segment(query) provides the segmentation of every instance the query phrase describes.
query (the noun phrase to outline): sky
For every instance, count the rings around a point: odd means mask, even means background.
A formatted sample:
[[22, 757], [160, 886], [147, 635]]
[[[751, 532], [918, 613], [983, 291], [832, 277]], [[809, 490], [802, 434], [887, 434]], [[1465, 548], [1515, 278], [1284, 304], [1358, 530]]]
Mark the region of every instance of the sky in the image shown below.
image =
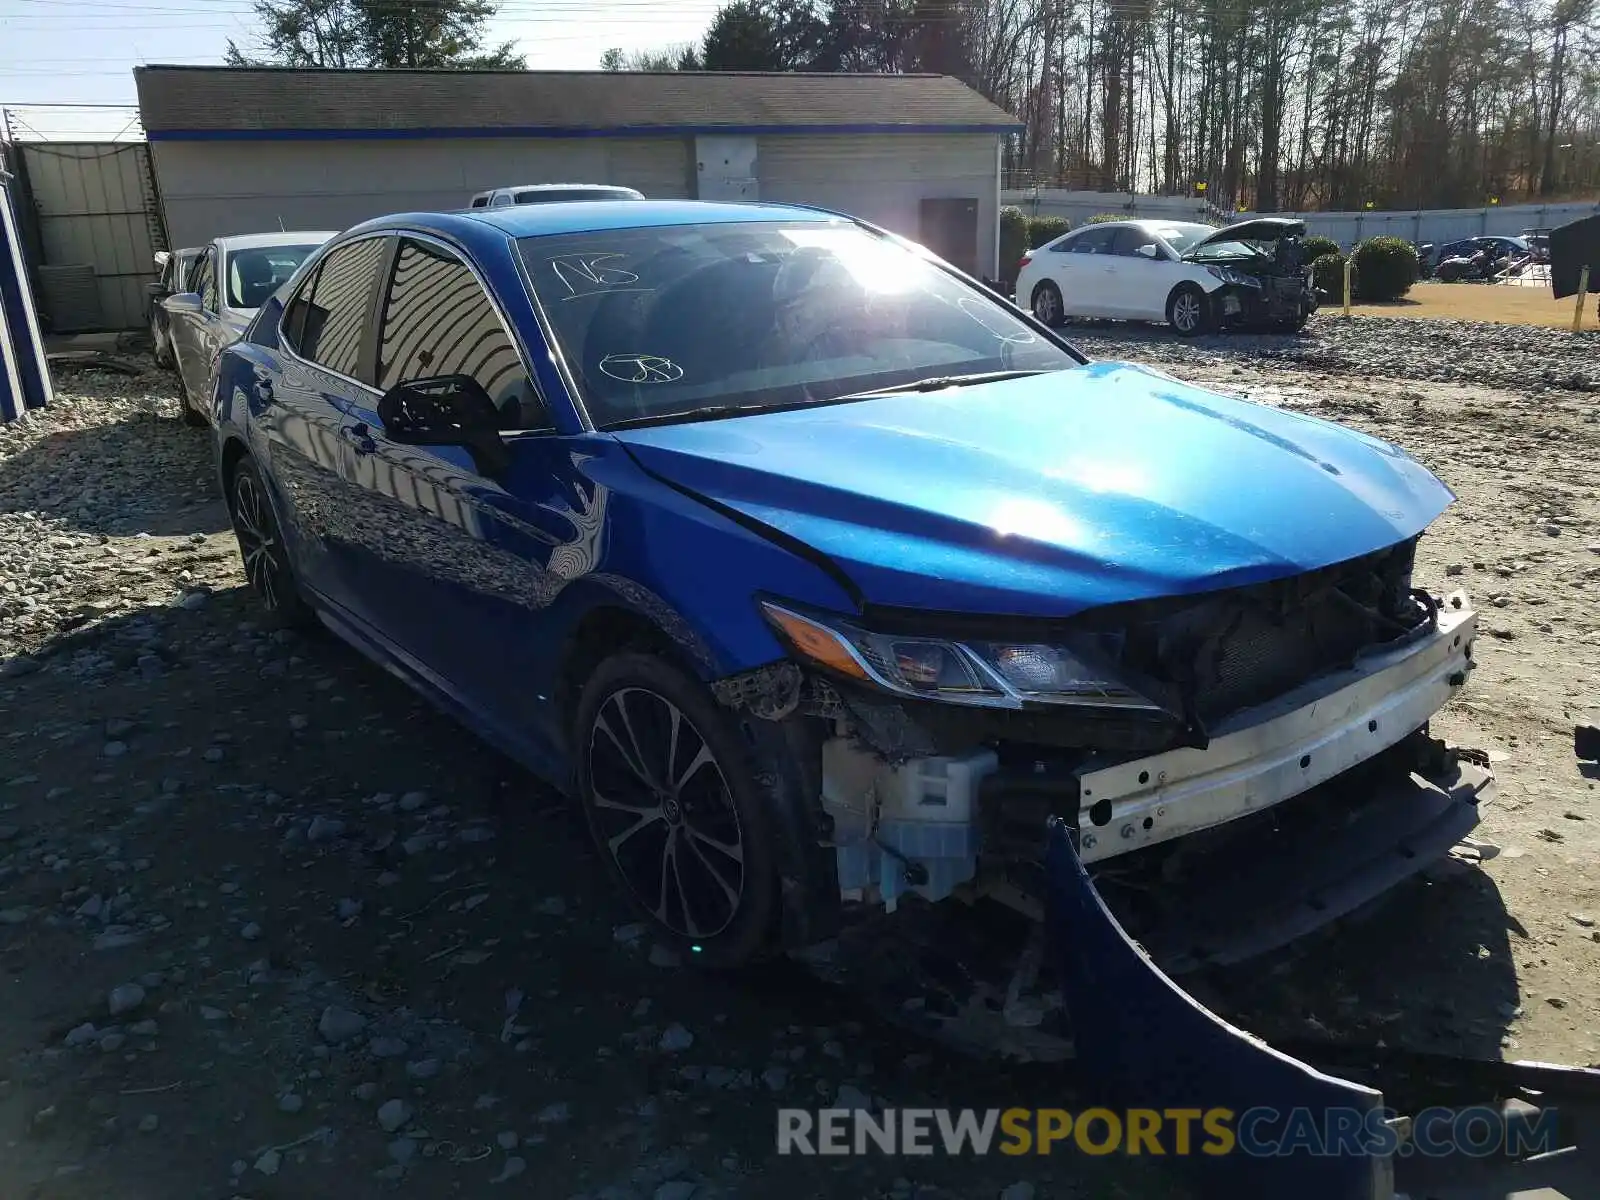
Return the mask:
[[[221, 63], [230, 37], [248, 52], [256, 47], [257, 28], [249, 0], [0, 0], [0, 106], [10, 110], [16, 136], [29, 137], [31, 132], [54, 138], [138, 136], [132, 68], [138, 64]], [[502, 0], [490, 41], [514, 41], [532, 69], [593, 69], [605, 49], [647, 50], [699, 39], [718, 6], [715, 0]], [[102, 108], [54, 108], [50, 105], [96, 105]]]

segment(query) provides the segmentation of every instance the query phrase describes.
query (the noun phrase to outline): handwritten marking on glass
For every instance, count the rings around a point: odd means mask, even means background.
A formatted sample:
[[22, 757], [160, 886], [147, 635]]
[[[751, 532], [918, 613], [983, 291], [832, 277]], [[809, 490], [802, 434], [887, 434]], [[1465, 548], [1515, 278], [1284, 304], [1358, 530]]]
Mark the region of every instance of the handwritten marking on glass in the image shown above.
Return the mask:
[[997, 330], [990, 322], [993, 318], [991, 306], [986, 302], [974, 301], [962, 296], [957, 302], [958, 307], [966, 315], [996, 337], [998, 341], [1011, 345], [1028, 345], [1037, 342], [1038, 338], [1025, 328], [1008, 331]]
[[634, 290], [630, 286], [639, 283], [639, 276], [617, 264], [624, 256], [616, 253], [578, 254], [558, 256], [549, 260], [550, 269], [567, 289], [567, 299], [614, 290]]
[[682, 367], [666, 358], [648, 354], [612, 354], [603, 358], [599, 364], [600, 371], [607, 376], [622, 382], [636, 384], [673, 382], [682, 378], [684, 373]]

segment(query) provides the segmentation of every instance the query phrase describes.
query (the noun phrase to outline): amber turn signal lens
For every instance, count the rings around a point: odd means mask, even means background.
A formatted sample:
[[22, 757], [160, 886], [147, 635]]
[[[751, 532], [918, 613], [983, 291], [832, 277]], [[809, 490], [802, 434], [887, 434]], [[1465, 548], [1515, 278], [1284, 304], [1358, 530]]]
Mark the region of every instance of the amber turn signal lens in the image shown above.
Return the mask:
[[870, 681], [866, 672], [834, 632], [819, 624], [786, 609], [765, 602], [762, 607], [767, 616], [785, 635], [799, 654], [820, 665], [847, 676], [865, 681]]

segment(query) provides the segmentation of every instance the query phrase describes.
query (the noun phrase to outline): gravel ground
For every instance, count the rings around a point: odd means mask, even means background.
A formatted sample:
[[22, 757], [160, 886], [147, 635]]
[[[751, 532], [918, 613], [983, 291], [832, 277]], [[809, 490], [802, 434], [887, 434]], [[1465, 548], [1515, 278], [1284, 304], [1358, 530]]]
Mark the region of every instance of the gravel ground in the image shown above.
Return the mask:
[[1465, 381], [1480, 386], [1528, 392], [1567, 391], [1590, 393], [1600, 391], [1600, 331], [1590, 330], [1578, 335], [1545, 328], [1397, 318], [1366, 318], [1350, 321], [1326, 313], [1315, 316], [1302, 335], [1218, 335], [1182, 342], [1164, 327], [1107, 323], [1078, 323], [1064, 330], [1077, 345], [1095, 357], [1122, 358], [1194, 369], [1246, 360], [1344, 374], [1437, 382]]
[[[295, 638], [257, 626], [214, 486], [206, 437], [181, 426], [168, 377], [79, 373], [61, 379], [58, 406], [0, 434], [0, 1128], [0, 1195], [136, 1199], [529, 1193], [600, 1198], [879, 1196], [1141, 1197], [1171, 1194], [1137, 1162], [780, 1161], [772, 1150], [777, 1105], [1071, 1103], [1042, 1076], [974, 1063], [899, 1033], [844, 995], [784, 968], [732, 982], [682, 968], [649, 940], [606, 886], [569, 810], [509, 764], [330, 638]], [[1593, 782], [1571, 758], [1571, 722], [1593, 717], [1600, 620], [1588, 598], [1600, 573], [1600, 516], [1592, 470], [1600, 439], [1589, 391], [1600, 386], [1600, 341], [1529, 329], [1316, 320], [1305, 338], [1217, 338], [1186, 346], [1145, 330], [1074, 330], [1090, 352], [1151, 361], [1193, 379], [1346, 421], [1406, 445], [1461, 495], [1423, 544], [1422, 583], [1466, 585], [1485, 610], [1480, 671], [1440, 724], [1450, 739], [1490, 750], [1502, 784], [1474, 852], [1396, 895], [1379, 923], [1341, 929], [1272, 963], [1197, 982], [1208, 1000], [1269, 1037], [1314, 1031], [1462, 1053], [1600, 1064], [1600, 832]], [[1463, 368], [1443, 382], [1426, 341], [1437, 336]]]
[[685, 968], [645, 934], [600, 873], [574, 813], [516, 768], [329, 637], [294, 637], [259, 626], [212, 478], [207, 437], [181, 424], [169, 379], [77, 373], [61, 380], [58, 405], [0, 433], [0, 1021], [0, 1197], [147, 1200], [528, 1194], [601, 1200], [854, 1197], [1150, 1198], [1178, 1194], [1136, 1163], [777, 1158], [774, 1147], [777, 1107], [1061, 1104], [1071, 1100], [1044, 1078], [958, 1060], [902, 1033], [787, 964], [736, 982]]

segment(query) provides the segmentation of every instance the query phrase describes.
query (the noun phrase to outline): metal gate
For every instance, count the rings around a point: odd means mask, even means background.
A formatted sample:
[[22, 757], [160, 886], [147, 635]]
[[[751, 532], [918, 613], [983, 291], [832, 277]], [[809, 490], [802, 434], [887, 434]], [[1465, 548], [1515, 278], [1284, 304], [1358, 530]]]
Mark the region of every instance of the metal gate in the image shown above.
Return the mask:
[[20, 234], [14, 217], [11, 188], [13, 177], [0, 160], [0, 423], [14, 421], [30, 408], [43, 407], [52, 399], [51, 383], [23, 259]]
[[154, 252], [167, 248], [147, 143], [124, 142], [25, 142], [14, 144], [22, 193], [28, 209], [21, 219], [32, 226], [33, 274], [42, 314], [53, 333], [142, 329], [147, 319], [147, 284], [155, 280]]

